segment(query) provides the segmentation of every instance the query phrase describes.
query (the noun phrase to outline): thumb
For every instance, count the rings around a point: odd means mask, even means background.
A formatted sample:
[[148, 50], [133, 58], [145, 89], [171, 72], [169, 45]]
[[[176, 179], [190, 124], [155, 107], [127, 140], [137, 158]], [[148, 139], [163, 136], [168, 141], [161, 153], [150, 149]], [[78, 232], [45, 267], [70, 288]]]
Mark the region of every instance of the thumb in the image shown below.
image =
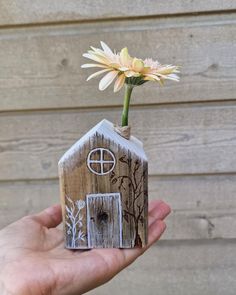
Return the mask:
[[62, 219], [62, 213], [61, 206], [58, 204], [47, 208], [39, 213], [32, 216], [32, 217], [35, 221], [48, 228], [52, 228], [57, 226], [61, 223]]

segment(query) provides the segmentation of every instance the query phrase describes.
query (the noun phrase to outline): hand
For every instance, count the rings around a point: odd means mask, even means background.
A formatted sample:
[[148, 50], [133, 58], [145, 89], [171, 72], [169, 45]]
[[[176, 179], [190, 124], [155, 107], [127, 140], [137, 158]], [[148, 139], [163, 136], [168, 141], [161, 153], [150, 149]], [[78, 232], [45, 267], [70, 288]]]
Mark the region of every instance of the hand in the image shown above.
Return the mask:
[[60, 225], [62, 218], [61, 209], [59, 205], [50, 207], [40, 213], [35, 215], [27, 216], [12, 224], [0, 231], [0, 289], [2, 295], [65, 295], [82, 294], [108, 281], [115, 275], [130, 264], [139, 256], [145, 252], [152, 244], [158, 240], [164, 231], [166, 226], [163, 220], [170, 212], [169, 206], [161, 201], [152, 201], [149, 206], [149, 229], [148, 246], [144, 248], [126, 249], [96, 249], [84, 251], [75, 251], [64, 249], [63, 232], [55, 226]]

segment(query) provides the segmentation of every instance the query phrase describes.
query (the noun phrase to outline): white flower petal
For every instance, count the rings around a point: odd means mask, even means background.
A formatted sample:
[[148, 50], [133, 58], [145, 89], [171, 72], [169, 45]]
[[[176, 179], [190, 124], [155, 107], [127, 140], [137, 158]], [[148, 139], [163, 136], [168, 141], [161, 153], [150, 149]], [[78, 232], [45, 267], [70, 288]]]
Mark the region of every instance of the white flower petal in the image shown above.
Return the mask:
[[100, 80], [99, 85], [99, 90], [105, 90], [113, 81], [118, 74], [118, 71], [112, 71], [108, 73]]
[[132, 62], [132, 69], [136, 72], [140, 72], [142, 71], [144, 67], [144, 63], [141, 59], [135, 58], [134, 58]]
[[160, 78], [153, 74], [145, 74], [146, 77], [149, 77], [153, 79], [153, 80], [160, 81]]
[[97, 51], [99, 49], [92, 46], [89, 47], [94, 51]]
[[167, 76], [171, 76], [173, 78], [179, 79], [179, 76], [173, 73]]
[[110, 69], [103, 69], [105, 70], [101, 70], [90, 75], [87, 79], [87, 81], [88, 81], [93, 78], [101, 74], [112, 70]]
[[96, 67], [103, 68], [107, 68], [107, 66], [106, 65], [98, 64], [85, 64], [81, 65], [81, 68], [89, 68]]
[[165, 79], [176, 81], [178, 82], [179, 81], [179, 77], [175, 74], [163, 75], [158, 73], [157, 75], [162, 78]]
[[124, 73], [126, 77], [139, 77], [141, 74], [131, 70], [127, 70], [129, 71], [125, 71]]
[[106, 43], [102, 41], [100, 41], [102, 47], [105, 53], [109, 55], [113, 55], [114, 53], [112, 51]]
[[104, 58], [103, 57], [88, 53], [84, 53], [83, 56], [84, 57], [85, 57], [89, 59], [93, 60], [100, 63], [106, 64], [107, 62], [108, 61]]
[[132, 62], [132, 59], [129, 54], [128, 51], [127, 47], [126, 47], [122, 49], [120, 53], [120, 57], [121, 63], [122, 65], [127, 67], [131, 66]]
[[157, 81], [151, 77], [147, 76], [146, 75], [143, 79], [143, 80], [148, 81]]
[[108, 66], [112, 68], [119, 69], [120, 65], [121, 64], [113, 63], [109, 63]]
[[179, 75], [178, 77], [176, 74], [171, 74], [165, 77], [165, 78], [170, 80], [177, 81], [178, 83], [179, 79]]
[[128, 71], [130, 69], [128, 68], [123, 66], [118, 68], [120, 71]]
[[95, 55], [93, 54], [98, 55], [102, 57], [107, 58], [107, 54], [103, 51], [101, 49], [97, 49], [91, 46], [91, 49], [92, 47], [94, 51], [90, 50], [88, 50], [88, 53], [93, 55]]
[[176, 67], [174, 66], [164, 66], [162, 67], [157, 69], [157, 73], [159, 74], [159, 73], [163, 75], [167, 75], [172, 73], [172, 72], [176, 70]]
[[117, 79], [115, 82], [114, 87], [114, 92], [117, 92], [121, 89], [125, 82], [125, 75], [123, 74], [121, 74]]
[[146, 67], [150, 67], [152, 69], [157, 69], [160, 65], [161, 64], [157, 61], [155, 61], [151, 58], [146, 58], [144, 61], [144, 66]]

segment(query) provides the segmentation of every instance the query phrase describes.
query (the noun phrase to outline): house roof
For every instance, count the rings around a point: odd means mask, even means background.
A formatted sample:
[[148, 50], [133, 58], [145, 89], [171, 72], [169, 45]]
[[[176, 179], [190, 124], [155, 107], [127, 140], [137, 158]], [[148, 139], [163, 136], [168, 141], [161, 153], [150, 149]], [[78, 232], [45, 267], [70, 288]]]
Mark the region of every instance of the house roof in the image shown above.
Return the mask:
[[128, 150], [135, 153], [136, 155], [145, 160], [147, 160], [147, 158], [145, 152], [144, 153], [142, 142], [140, 141], [136, 138], [132, 136], [131, 136], [129, 140], [126, 139], [120, 135], [115, 131], [113, 123], [105, 119], [104, 119], [96, 125], [82, 137], [76, 142], [75, 142], [69, 150], [63, 155], [58, 164], [62, 164], [67, 159], [74, 155], [89, 139], [89, 138], [95, 134], [99, 134], [104, 136], [104, 138], [109, 139], [115, 142], [119, 145]]

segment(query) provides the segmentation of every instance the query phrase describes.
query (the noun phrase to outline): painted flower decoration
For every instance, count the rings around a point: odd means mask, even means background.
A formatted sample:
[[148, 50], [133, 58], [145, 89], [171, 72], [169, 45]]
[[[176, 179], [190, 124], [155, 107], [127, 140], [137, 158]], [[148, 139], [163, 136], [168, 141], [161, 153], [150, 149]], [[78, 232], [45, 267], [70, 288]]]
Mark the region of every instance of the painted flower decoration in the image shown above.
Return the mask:
[[149, 58], [142, 60], [142, 59], [130, 56], [127, 47], [123, 48], [119, 53], [113, 52], [108, 45], [101, 41], [101, 45], [102, 49], [91, 46], [91, 50], [83, 54], [83, 56], [97, 63], [88, 63], [81, 66], [83, 68], [100, 68], [102, 69], [90, 75], [87, 79], [87, 81], [100, 75], [105, 74], [99, 83], [99, 89], [104, 91], [114, 80], [114, 92], [118, 91], [125, 85], [125, 90], [124, 107], [122, 115], [122, 126], [128, 126], [128, 112], [131, 94], [134, 86], [138, 86], [150, 81], [158, 82], [161, 86], [166, 79], [175, 81], [179, 81], [178, 75], [179, 71], [178, 66], [170, 65], [163, 65]]
[[78, 210], [80, 210], [84, 208], [85, 206], [85, 201], [81, 200], [78, 200], [74, 203], [76, 203]]

